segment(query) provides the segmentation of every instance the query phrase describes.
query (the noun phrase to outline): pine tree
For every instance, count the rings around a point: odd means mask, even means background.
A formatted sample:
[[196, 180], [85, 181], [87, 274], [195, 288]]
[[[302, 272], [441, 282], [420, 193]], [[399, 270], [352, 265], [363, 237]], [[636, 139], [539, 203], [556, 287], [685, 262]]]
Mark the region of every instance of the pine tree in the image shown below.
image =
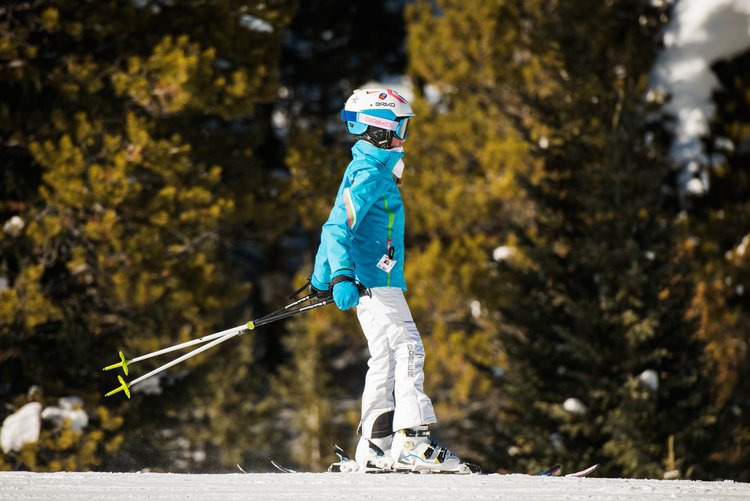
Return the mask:
[[496, 249], [502, 252], [512, 240], [510, 220], [503, 214], [514, 214], [517, 221], [530, 221], [530, 205], [519, 189], [518, 175], [535, 173], [540, 163], [529, 154], [529, 148], [507, 115], [499, 98], [511, 82], [520, 86], [520, 75], [506, 64], [513, 59], [514, 16], [508, 2], [459, 2], [441, 1], [437, 10], [431, 2], [417, 2], [407, 9], [409, 73], [415, 84], [415, 113], [406, 147], [403, 195], [407, 209], [407, 279], [409, 304], [426, 345], [426, 388], [435, 405], [438, 418], [436, 434], [463, 459], [480, 464], [487, 470], [520, 466], [501, 461], [498, 449], [507, 448], [508, 438], [498, 426], [501, 397], [497, 383], [505, 360], [498, 334], [502, 320], [497, 311], [498, 294], [493, 284], [496, 265], [491, 256]]
[[711, 170], [710, 189], [706, 196], [692, 201], [682, 225], [685, 253], [695, 264], [697, 291], [692, 308], [699, 320], [699, 336], [707, 342], [707, 350], [716, 368], [717, 375], [712, 397], [719, 410], [719, 427], [722, 432], [711, 457], [712, 466], [718, 476], [740, 480], [748, 480], [746, 468], [750, 433], [745, 416], [748, 412], [748, 366], [750, 359], [746, 348], [750, 333], [748, 329], [748, 304], [744, 298], [750, 271], [747, 248], [750, 243], [750, 200], [748, 196], [749, 179], [746, 167], [749, 157], [747, 142], [750, 137], [750, 124], [747, 118], [750, 108], [750, 94], [748, 90], [750, 53], [745, 53], [731, 60], [718, 63], [713, 68], [720, 80], [721, 90], [715, 93], [717, 112], [706, 147], [714, 163]]
[[[422, 249], [430, 249], [419, 262], [420, 284], [432, 278], [434, 285], [413, 303], [438, 318], [460, 321], [426, 324], [431, 333], [446, 331], [431, 347], [444, 362], [438, 395], [450, 399], [466, 393], [448, 386], [470, 368], [470, 409], [458, 423], [485, 439], [472, 446], [478, 460], [491, 469], [531, 470], [563, 459], [568, 469], [593, 461], [605, 462], [610, 473], [646, 476], [677, 469], [687, 475], [700, 460], [711, 415], [703, 409], [707, 402], [707, 369], [686, 308], [692, 296], [689, 271], [677, 247], [673, 201], [661, 194], [668, 171], [659, 151], [658, 131], [647, 131], [641, 99], [664, 13], [636, 1], [553, 3], [539, 1], [445, 2], [417, 2], [409, 11], [409, 53], [412, 75], [433, 104], [426, 121], [415, 120], [409, 152], [419, 162], [416, 219]], [[454, 298], [453, 309], [442, 308], [446, 296]], [[472, 317], [467, 299], [477, 298]], [[493, 248], [498, 264], [488, 260]], [[651, 391], [655, 376], [660, 386]]]
[[509, 399], [506, 423], [512, 433], [518, 460], [551, 462], [556, 457], [572, 468], [590, 462], [603, 462], [605, 473], [630, 476], [700, 475], [713, 418], [709, 404], [710, 376], [693, 320], [686, 310], [693, 293], [688, 268], [678, 249], [672, 202], [663, 195], [662, 185], [669, 173], [657, 144], [649, 143], [642, 100], [653, 55], [660, 13], [638, 1], [556, 4], [543, 11], [534, 3], [521, 7], [519, 23], [528, 27], [523, 47], [535, 72], [535, 83], [518, 92], [529, 113], [517, 116], [522, 131], [537, 145], [533, 154], [544, 162], [543, 175], [525, 183], [535, 207], [534, 225], [518, 228], [518, 250], [528, 262], [528, 266], [508, 266], [500, 275], [502, 293], [514, 300], [499, 306], [509, 325], [501, 335], [508, 366], [502, 387]]
[[[271, 212], [264, 182], [272, 176], [251, 159], [253, 149], [263, 143], [258, 130], [269, 121], [262, 107], [275, 96], [278, 83], [277, 64], [283, 30], [292, 12], [283, 2], [271, 8], [263, 2], [227, 2], [192, 5], [158, 2], [11, 2], [2, 7], [0, 146], [3, 163], [1, 221], [13, 221], [0, 237], [0, 348], [5, 397], [20, 400], [30, 384], [41, 386], [45, 403], [70, 394], [82, 396], [92, 420], [83, 435], [71, 436], [59, 429], [31, 455], [6, 458], [6, 466], [40, 469], [125, 468], [200, 468], [224, 458], [206, 456], [211, 447], [229, 447], [236, 458], [252, 433], [237, 436], [239, 425], [222, 421], [222, 413], [262, 390], [262, 378], [247, 346], [213, 359], [190, 360], [184, 372], [168, 374], [153, 391], [166, 392], [157, 398], [138, 395], [128, 403], [102, 402], [103, 393], [113, 387], [114, 376], [100, 371], [122, 347], [130, 357], [207, 333], [240, 313], [234, 309], [249, 290], [223, 259], [234, 242], [228, 238], [252, 212]], [[144, 465], [142, 453], [155, 441], [163, 455], [156, 454]], [[254, 376], [236, 381], [247, 365], [253, 367]], [[252, 409], [238, 412], [238, 417], [255, 415]], [[200, 373], [189, 370], [201, 363]]]

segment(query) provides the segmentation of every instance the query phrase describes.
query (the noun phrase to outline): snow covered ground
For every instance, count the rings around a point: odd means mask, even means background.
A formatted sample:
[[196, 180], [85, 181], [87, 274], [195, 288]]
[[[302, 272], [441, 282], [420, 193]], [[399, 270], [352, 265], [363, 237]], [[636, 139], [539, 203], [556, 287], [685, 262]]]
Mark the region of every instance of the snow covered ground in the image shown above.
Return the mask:
[[161, 501], [218, 500], [356, 500], [360, 499], [383, 500], [405, 499], [448, 500], [613, 500], [750, 500], [750, 484], [727, 481], [719, 482], [644, 480], [589, 478], [538, 477], [522, 475], [471, 475], [467, 476], [402, 474], [378, 475], [327, 473], [284, 474], [280, 473], [192, 475], [188, 474], [128, 473], [54, 473], [0, 472], [0, 500], [38, 500], [61, 499], [66, 501], [103, 500], [129, 501], [146, 499]]

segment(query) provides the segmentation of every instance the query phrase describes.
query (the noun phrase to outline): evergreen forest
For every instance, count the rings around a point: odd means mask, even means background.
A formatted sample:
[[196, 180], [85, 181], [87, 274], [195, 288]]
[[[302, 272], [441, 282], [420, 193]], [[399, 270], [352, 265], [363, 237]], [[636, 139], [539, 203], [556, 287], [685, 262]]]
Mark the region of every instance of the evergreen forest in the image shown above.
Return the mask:
[[[649, 94], [649, 79], [674, 9], [668, 0], [408, 0], [10, 0], [0, 5], [0, 423], [31, 402], [42, 408], [38, 439], [0, 452], [0, 470], [218, 472], [271, 471], [269, 458], [302, 470], [324, 471], [334, 459], [333, 443], [353, 451], [369, 351], [355, 315], [330, 306], [257, 328], [166, 371], [126, 396], [103, 396], [118, 384], [114, 372], [101, 371], [123, 352], [130, 358], [247, 322], [283, 306], [311, 273], [320, 235], [354, 144], [338, 114], [353, 89], [374, 84], [407, 89], [415, 115], [405, 144], [406, 296], [426, 346], [425, 387], [437, 410], [436, 436], [460, 457], [490, 472], [532, 472], [559, 462], [568, 472], [599, 462], [601, 475], [615, 477], [750, 480], [750, 301], [750, 170], [750, 50], [714, 62], [713, 115], [703, 142], [707, 191], [697, 194], [684, 190], [680, 172], [669, 155], [675, 117], [659, 112], [670, 96]], [[132, 379], [169, 360], [157, 357], [130, 368]]]

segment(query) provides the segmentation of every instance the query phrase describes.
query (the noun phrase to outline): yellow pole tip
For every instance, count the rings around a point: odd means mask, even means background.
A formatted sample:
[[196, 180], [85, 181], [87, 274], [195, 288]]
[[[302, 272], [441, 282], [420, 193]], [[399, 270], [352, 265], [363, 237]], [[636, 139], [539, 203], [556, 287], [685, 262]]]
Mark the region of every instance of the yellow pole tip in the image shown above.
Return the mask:
[[128, 374], [128, 368], [129, 362], [125, 357], [122, 351], [118, 351], [119, 355], [121, 359], [122, 368], [125, 375], [127, 376]]
[[249, 321], [246, 326], [248, 330], [253, 330], [255, 326], [253, 321]]
[[127, 376], [129, 372], [128, 370], [128, 366], [130, 362], [125, 357], [122, 351], [118, 352], [121, 359], [121, 362], [110, 365], [103, 368], [104, 371], [115, 369], [119, 367], [122, 367], [124, 374]]
[[131, 396], [129, 389], [129, 383], [125, 382], [122, 376], [118, 375], [118, 379], [121, 384], [121, 386], [105, 394], [105, 397], [108, 397], [112, 395], [121, 391], [124, 391], [129, 400]]
[[131, 395], [129, 389], [129, 384], [123, 380], [122, 376], [118, 375], [118, 378], [119, 382], [123, 385], [122, 387], [128, 399], [130, 399]]

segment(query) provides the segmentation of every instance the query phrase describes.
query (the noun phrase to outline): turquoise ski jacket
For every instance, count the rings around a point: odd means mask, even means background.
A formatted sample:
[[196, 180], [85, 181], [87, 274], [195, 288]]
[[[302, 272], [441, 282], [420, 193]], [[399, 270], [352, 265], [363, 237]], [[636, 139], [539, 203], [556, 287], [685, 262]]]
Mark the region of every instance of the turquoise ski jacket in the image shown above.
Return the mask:
[[[330, 214], [322, 229], [320, 245], [316, 257], [311, 283], [318, 290], [327, 290], [331, 279], [343, 275], [355, 278], [366, 287], [397, 287], [405, 290], [404, 267], [404, 237], [405, 219], [403, 202], [397, 185], [392, 175], [392, 169], [403, 156], [403, 152], [381, 149], [363, 140], [358, 140], [352, 149], [353, 158], [345, 172]], [[383, 256], [391, 256], [396, 263], [389, 272], [377, 267]]]

